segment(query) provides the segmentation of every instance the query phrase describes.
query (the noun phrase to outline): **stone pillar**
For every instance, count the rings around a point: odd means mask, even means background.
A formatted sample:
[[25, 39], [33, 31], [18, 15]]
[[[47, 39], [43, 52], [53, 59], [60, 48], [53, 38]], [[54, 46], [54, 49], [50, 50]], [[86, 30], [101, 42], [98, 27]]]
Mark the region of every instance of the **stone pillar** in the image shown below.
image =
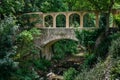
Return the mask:
[[56, 28], [56, 16], [53, 16], [53, 27]]
[[80, 27], [83, 28], [83, 13], [80, 17]]
[[47, 45], [44, 47], [43, 47], [41, 51], [42, 57], [48, 60], [51, 60], [52, 56], [52, 49], [51, 45], [47, 44], [49, 45]]
[[97, 12], [95, 13], [96, 17], [96, 26], [98, 29], [99, 25], [99, 13]]
[[66, 28], [69, 28], [69, 15], [67, 13], [66, 18]]
[[42, 19], [43, 27], [45, 27], [45, 16], [43, 14], [43, 21]]

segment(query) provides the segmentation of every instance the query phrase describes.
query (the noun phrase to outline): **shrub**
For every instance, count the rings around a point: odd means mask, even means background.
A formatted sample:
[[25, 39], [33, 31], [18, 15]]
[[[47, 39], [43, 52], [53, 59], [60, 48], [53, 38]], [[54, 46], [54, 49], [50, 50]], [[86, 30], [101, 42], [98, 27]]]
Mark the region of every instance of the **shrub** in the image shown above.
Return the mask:
[[38, 49], [36, 48], [34, 43], [34, 39], [37, 38], [38, 35], [40, 35], [40, 30], [36, 29], [37, 28], [33, 28], [29, 30], [30, 31], [26, 30], [23, 31], [19, 34], [18, 34], [16, 42], [17, 42], [17, 48], [18, 46], [17, 51], [17, 55], [15, 57], [16, 59], [16, 57], [18, 54], [20, 59], [21, 58], [25, 56], [26, 55], [30, 55], [30, 53], [35, 53], [35, 54], [39, 53]]
[[51, 66], [51, 62], [47, 60], [43, 59], [39, 59], [41, 60], [34, 60], [33, 63], [36, 68], [44, 71], [49, 70], [47, 69]]
[[119, 57], [120, 57], [120, 38], [118, 38], [118, 39], [113, 41], [111, 46], [109, 50], [111, 51], [109, 51], [113, 56], [114, 58]]
[[9, 18], [5, 18], [5, 20], [1, 21], [0, 24], [0, 80], [7, 80], [11, 77], [11, 73], [13, 73], [14, 69], [14, 62], [12, 58], [14, 54], [15, 56], [16, 52], [16, 47], [15, 43], [17, 30], [18, 30], [18, 25], [17, 27], [15, 20], [11, 17], [7, 17]]
[[114, 17], [114, 21], [116, 24], [116, 26], [117, 24], [120, 30], [120, 15], [115, 15]]
[[107, 54], [109, 51], [109, 46], [111, 46], [111, 42], [114, 40], [116, 40], [119, 36], [120, 38], [120, 33], [118, 32], [116, 33], [114, 33], [108, 36], [103, 40], [95, 51], [96, 58], [97, 57], [98, 57], [103, 60], [105, 59], [108, 54]]
[[41, 23], [41, 19], [38, 14], [30, 13], [31, 14], [27, 13], [29, 14], [24, 14], [18, 17], [18, 23], [21, 24], [20, 30], [30, 30], [30, 29], [35, 27], [37, 23], [38, 24]]
[[63, 40], [56, 42], [53, 46], [53, 50], [54, 54], [53, 59], [61, 59], [65, 57], [65, 55], [77, 54], [75, 53], [79, 52], [77, 50], [77, 43], [75, 41], [69, 40]]
[[85, 54], [85, 59], [82, 67], [85, 68], [92, 68], [95, 63], [97, 62], [97, 58], [96, 58], [95, 54], [87, 54], [86, 56]]
[[109, 55], [103, 63], [103, 61], [99, 61], [96, 65], [95, 64], [93, 68], [88, 70], [87, 68], [81, 70], [80, 74], [77, 75], [75, 79], [76, 80], [107, 80], [105, 79], [110, 80], [116, 80], [114, 79], [110, 79], [110, 74], [109, 73], [112, 66], [112, 64], [113, 66], [116, 61], [111, 58], [111, 55]]
[[77, 71], [73, 68], [69, 68], [68, 70], [64, 72], [63, 77], [64, 75], [64, 80], [74, 80], [75, 75], [76, 77]]
[[111, 69], [111, 73], [110, 71], [111, 76], [111, 80], [115, 80], [120, 79], [120, 57], [118, 60], [114, 59], [116, 62], [117, 60], [116, 65], [115, 63]]
[[[109, 48], [109, 52], [112, 58], [112, 66], [110, 74], [111, 74], [111, 79], [113, 80], [120, 79], [120, 33], [119, 32], [115, 34], [113, 34], [115, 35], [111, 37], [115, 40], [113, 40], [110, 47]], [[113, 64], [113, 62], [114, 62], [114, 63]]]
[[104, 64], [102, 63], [97, 63], [95, 67], [94, 68], [89, 70], [88, 69], [84, 69], [80, 72], [81, 73], [77, 75], [74, 80], [104, 80], [105, 72], [105, 68], [106, 68]]
[[25, 62], [21, 62], [18, 69], [16, 70], [10, 80], [38, 80], [39, 78], [39, 76], [35, 70], [35, 67], [32, 66], [32, 60], [31, 62], [29, 61], [23, 61]]
[[78, 38], [80, 45], [87, 47], [86, 48], [89, 52], [93, 52], [94, 51], [94, 47], [96, 40], [100, 33], [101, 33], [102, 29], [94, 30], [84, 30], [80, 31], [79, 29], [75, 31], [76, 33], [76, 37]]

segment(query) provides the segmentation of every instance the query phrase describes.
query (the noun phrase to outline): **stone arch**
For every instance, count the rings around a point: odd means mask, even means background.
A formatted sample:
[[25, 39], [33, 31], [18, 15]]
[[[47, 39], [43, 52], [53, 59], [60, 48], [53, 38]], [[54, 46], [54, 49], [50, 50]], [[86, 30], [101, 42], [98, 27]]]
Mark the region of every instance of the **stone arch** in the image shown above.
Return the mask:
[[65, 37], [59, 37], [57, 38], [53, 38], [45, 42], [44, 41], [44, 46], [48, 45], [49, 43], [51, 45], [60, 40], [66, 39], [67, 40], [71, 40], [78, 41], [77, 38], [67, 37], [69, 38]]
[[66, 15], [64, 14], [57, 14], [56, 17], [56, 27], [66, 27]]
[[69, 23], [70, 27], [79, 27], [80, 25], [80, 14], [75, 12], [76, 13], [71, 13], [69, 16]]
[[77, 14], [77, 15], [81, 16], [81, 13], [76, 11], [77, 12], [68, 12], [69, 14], [69, 16], [73, 14]]
[[48, 15], [44, 16], [45, 27], [53, 27], [53, 16], [51, 15]]
[[44, 45], [42, 49], [41, 50], [42, 54], [43, 52], [42, 57], [43, 57], [47, 59], [48, 60], [50, 60], [52, 58], [53, 54], [52, 49], [52, 45], [58, 41], [66, 39], [64, 40], [72, 40], [77, 41], [77, 40], [70, 38], [59, 38], [57, 39], [52, 39]]
[[57, 12], [59, 13], [55, 13], [56, 18], [58, 15], [62, 15], [66, 16], [66, 13], [64, 12]]
[[86, 27], [95, 27], [96, 25], [96, 16], [94, 12], [90, 12], [92, 13], [85, 13], [83, 17], [83, 26]]

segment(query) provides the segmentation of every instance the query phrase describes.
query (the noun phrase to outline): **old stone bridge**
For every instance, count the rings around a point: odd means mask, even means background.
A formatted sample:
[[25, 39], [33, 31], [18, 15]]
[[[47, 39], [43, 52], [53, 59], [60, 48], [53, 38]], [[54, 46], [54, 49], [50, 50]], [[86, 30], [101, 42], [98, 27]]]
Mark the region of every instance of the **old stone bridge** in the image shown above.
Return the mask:
[[52, 49], [51, 48], [54, 43], [60, 40], [65, 39], [73, 40], [77, 41], [76, 34], [75, 36], [74, 29], [72, 28], [41, 28], [42, 33], [40, 37], [39, 38], [35, 40], [35, 42], [38, 48], [39, 47], [40, 48], [42, 55], [43, 56], [47, 59], [51, 59], [52, 53]]
[[[95, 20], [94, 18], [95, 27], [93, 28], [98, 28], [99, 26], [100, 13], [96, 11], [76, 11], [72, 12], [61, 12], [47, 13], [43, 13], [39, 12], [35, 13], [29, 13], [32, 14], [38, 14], [40, 18], [41, 16], [42, 20], [42, 23], [36, 24], [36, 27], [40, 28], [42, 32], [42, 33], [39, 38], [35, 40], [35, 43], [36, 45], [41, 51], [42, 56], [45, 57], [45, 58], [50, 60], [53, 54], [52, 55], [52, 51], [51, 46], [56, 42], [63, 39], [69, 39], [77, 41], [76, 34], [75, 36], [74, 28], [71, 28], [70, 25], [69, 19], [72, 14], [76, 14], [79, 15], [80, 23], [79, 21], [80, 26], [78, 28], [82, 30], [83, 28], [84, 30], [83, 24], [84, 26], [84, 17], [86, 14], [90, 14], [91, 13], [95, 14]], [[59, 14], [60, 16], [60, 14], [64, 15], [66, 20], [64, 21], [66, 21], [66, 25], [63, 27], [57, 27], [56, 24], [56, 19]], [[48, 16], [52, 16], [52, 26], [54, 27], [46, 27], [45, 22], [45, 17]], [[112, 13], [113, 15], [118, 14], [120, 13], [120, 10], [113, 10]], [[115, 26], [114, 22], [112, 25], [113, 26]], [[30, 20], [32, 21], [35, 19]], [[90, 27], [89, 29], [91, 29]]]

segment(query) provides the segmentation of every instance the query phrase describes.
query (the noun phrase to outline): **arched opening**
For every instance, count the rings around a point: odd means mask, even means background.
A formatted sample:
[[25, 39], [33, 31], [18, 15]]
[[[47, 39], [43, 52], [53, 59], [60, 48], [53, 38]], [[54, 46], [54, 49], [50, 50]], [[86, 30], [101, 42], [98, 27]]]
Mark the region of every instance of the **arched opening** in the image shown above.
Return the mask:
[[96, 15], [93, 13], [88, 13], [84, 15], [83, 22], [83, 26], [86, 27], [95, 27], [96, 25]]
[[106, 17], [105, 13], [101, 13], [100, 16], [99, 23], [99, 27], [105, 27], [106, 25], [106, 20], [105, 15]]
[[69, 55], [77, 53], [78, 48], [77, 50], [77, 44], [78, 44], [77, 40], [73, 39], [65, 38], [58, 38], [60, 39], [55, 39], [51, 40], [44, 45], [41, 50], [42, 56], [43, 56], [47, 57], [45, 58], [49, 60], [52, 58], [55, 58], [53, 59], [57, 58], [61, 59], [62, 58], [66, 56], [64, 55]]
[[73, 14], [71, 14], [69, 18], [69, 23], [70, 27], [79, 27], [80, 25], [80, 15], [79, 15], [75, 13]]
[[[101, 13], [100, 16], [99, 23], [99, 27], [106, 27], [107, 23], [106, 22], [106, 15], [108, 14], [104, 13]], [[115, 26], [114, 21], [113, 14], [110, 14], [109, 21], [109, 26], [111, 27]]]
[[77, 42], [73, 40], [69, 39], [63, 39], [56, 41], [52, 46], [52, 50], [53, 54], [52, 58], [55, 59], [62, 59], [66, 56], [67, 56], [77, 53]]
[[46, 17], [45, 15], [45, 27], [53, 27], [53, 17], [51, 15], [47, 15]]
[[61, 14], [57, 16], [56, 19], [56, 27], [65, 27], [66, 25], [66, 16], [63, 14]]

